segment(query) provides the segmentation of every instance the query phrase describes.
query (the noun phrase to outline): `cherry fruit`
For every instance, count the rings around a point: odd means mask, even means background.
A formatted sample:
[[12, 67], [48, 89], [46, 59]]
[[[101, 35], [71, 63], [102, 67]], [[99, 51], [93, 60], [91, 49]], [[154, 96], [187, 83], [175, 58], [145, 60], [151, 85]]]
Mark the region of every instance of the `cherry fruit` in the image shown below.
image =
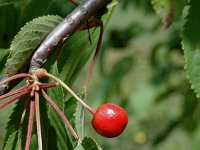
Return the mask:
[[112, 138], [117, 136], [121, 134], [124, 130], [128, 122], [128, 116], [125, 110], [116, 104], [108, 103], [100, 106], [99, 106], [93, 116], [92, 123], [92, 125], [96, 132], [105, 137]]

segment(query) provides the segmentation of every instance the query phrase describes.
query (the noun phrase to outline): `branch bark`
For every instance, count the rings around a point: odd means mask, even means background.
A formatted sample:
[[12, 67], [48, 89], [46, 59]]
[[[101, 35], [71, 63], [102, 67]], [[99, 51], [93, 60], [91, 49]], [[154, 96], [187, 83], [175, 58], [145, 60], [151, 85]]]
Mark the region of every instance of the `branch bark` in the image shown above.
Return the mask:
[[32, 74], [44, 64], [47, 60], [49, 56], [53, 51], [55, 47], [60, 42], [64, 42], [75, 32], [80, 28], [80, 26], [93, 16], [96, 15], [98, 15], [98, 12], [105, 8], [108, 3], [110, 3], [111, 0], [88, 0], [81, 4], [73, 11], [56, 27], [47, 37], [41, 44], [37, 50], [35, 52], [31, 60], [30, 68], [29, 69], [29, 73]]

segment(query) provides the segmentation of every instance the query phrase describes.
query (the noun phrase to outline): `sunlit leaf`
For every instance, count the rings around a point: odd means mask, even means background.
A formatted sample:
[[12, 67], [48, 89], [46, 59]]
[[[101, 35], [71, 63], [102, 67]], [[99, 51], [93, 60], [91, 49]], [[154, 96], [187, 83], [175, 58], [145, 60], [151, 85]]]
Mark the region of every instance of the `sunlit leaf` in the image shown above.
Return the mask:
[[15, 37], [10, 47], [10, 53], [7, 60], [6, 65], [5, 71], [8, 76], [11, 76], [16, 74], [27, 69], [28, 63], [29, 65], [30, 58], [35, 50], [48, 34], [62, 19], [58, 16], [44, 16], [35, 19], [25, 25], [21, 30]]

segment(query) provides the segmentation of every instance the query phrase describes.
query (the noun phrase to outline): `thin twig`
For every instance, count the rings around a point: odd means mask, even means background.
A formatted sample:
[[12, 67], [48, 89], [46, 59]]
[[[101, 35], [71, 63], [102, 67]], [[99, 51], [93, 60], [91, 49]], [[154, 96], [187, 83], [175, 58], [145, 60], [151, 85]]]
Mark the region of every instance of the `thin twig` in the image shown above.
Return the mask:
[[43, 92], [41, 92], [43, 96], [50, 104], [55, 110], [59, 115], [65, 123], [68, 128], [72, 134], [76, 141], [77, 139], [80, 143], [78, 135], [76, 133], [67, 119], [65, 115], [60, 109], [54, 102], [44, 91], [45, 90], [40, 90]]
[[28, 129], [26, 139], [25, 150], [29, 150], [30, 144], [32, 133], [33, 126], [34, 112], [35, 102], [33, 98], [30, 102], [30, 111], [29, 116]]
[[66, 0], [75, 6], [78, 6], [80, 4], [72, 0]]
[[10, 96], [16, 95], [17, 94], [25, 90], [27, 89], [25, 88], [29, 88], [28, 87], [27, 83], [26, 85], [16, 90], [10, 92], [2, 95], [0, 96], [0, 100], [1, 100]]
[[38, 83], [38, 85], [40, 88], [41, 89], [50, 88], [59, 86], [59, 83], [55, 82], [51, 83]]
[[95, 112], [91, 107], [87, 105], [84, 101], [75, 94], [65, 83], [62, 82], [64, 81], [62, 81], [58, 78], [54, 76], [53, 75], [48, 73], [49, 72], [45, 72], [44, 75], [50, 78], [51, 78], [56, 81], [68, 91], [75, 99], [79, 102], [92, 114], [96, 113]]
[[103, 24], [101, 20], [97, 20], [99, 24], [98, 24], [100, 27], [100, 32], [99, 37], [97, 42], [97, 46], [93, 57], [92, 60], [91, 64], [90, 64], [88, 72], [86, 78], [84, 86], [85, 92], [86, 93], [87, 88], [91, 75], [95, 64], [99, 54], [100, 48], [102, 42], [103, 32]]
[[42, 150], [42, 138], [41, 131], [40, 116], [40, 112], [39, 99], [39, 95], [36, 91], [35, 94], [35, 104], [36, 118], [37, 133], [38, 141], [38, 149], [41, 150]]
[[13, 80], [20, 79], [18, 78], [23, 78], [27, 77], [28, 78], [33, 79], [33, 76], [29, 74], [25, 73], [21, 73], [16, 75], [15, 75], [8, 78], [1, 82], [0, 81], [0, 85], [5, 84], [8, 82], [9, 82]]
[[26, 90], [15, 96], [14, 96], [2, 104], [0, 106], [0, 110], [8, 105], [21, 97], [30, 92], [30, 89], [28, 89]]
[[30, 100], [30, 97], [27, 97], [25, 101], [24, 108], [21, 118], [20, 122], [19, 127], [22, 128], [22, 126], [25, 116], [27, 109], [28, 104]]

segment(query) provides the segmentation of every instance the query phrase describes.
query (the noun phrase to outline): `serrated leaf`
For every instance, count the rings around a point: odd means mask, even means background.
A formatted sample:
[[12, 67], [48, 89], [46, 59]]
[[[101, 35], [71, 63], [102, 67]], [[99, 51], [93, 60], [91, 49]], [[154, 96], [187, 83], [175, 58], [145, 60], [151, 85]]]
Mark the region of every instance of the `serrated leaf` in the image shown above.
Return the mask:
[[[53, 129], [53, 133], [51, 130], [49, 130], [51, 137], [50, 137], [48, 142], [49, 144], [49, 149], [53, 149], [54, 148], [62, 150], [62, 149], [66, 149], [66, 150], [71, 148], [72, 146], [71, 141], [70, 143], [69, 138], [67, 134], [67, 129], [66, 131], [65, 125], [63, 121], [58, 115], [56, 111], [49, 105], [48, 110], [48, 114], [50, 121], [50, 125], [51, 125]], [[54, 88], [52, 88], [48, 89], [48, 94], [51, 98], [58, 106], [64, 113], [64, 101], [65, 101], [62, 87], [58, 86], [60, 87]], [[50, 72], [51, 73], [56, 76], [58, 77], [57, 63], [55, 62], [52, 66]], [[53, 145], [50, 143], [55, 143], [50, 141], [56, 141], [57, 146], [53, 144]]]
[[10, 53], [7, 60], [6, 65], [5, 71], [8, 76], [11, 76], [16, 74], [27, 69], [30, 59], [33, 53], [39, 45], [53, 28], [63, 19], [58, 16], [42, 16], [44, 17], [39, 17], [27, 23], [20, 31], [15, 37], [11, 44], [10, 49]]
[[85, 137], [80, 145], [79, 143], [75, 149], [76, 150], [101, 150], [102, 148], [97, 144], [95, 140], [90, 137]]
[[78, 102], [77, 101], [76, 112], [75, 114], [74, 112], [75, 120], [75, 128], [80, 139], [83, 140], [83, 139], [85, 135], [85, 128], [84, 124], [85, 122], [84, 107]]
[[[75, 118], [74, 114], [76, 113], [77, 102], [76, 101], [73, 97], [70, 97], [65, 103], [65, 110], [64, 112], [70, 123], [77, 134], [78, 134], [75, 127], [76, 125]], [[74, 148], [75, 146], [76, 148], [77, 142], [78, 141], [75, 141], [71, 133], [69, 131], [68, 133], [69, 138], [70, 136], [70, 140], [73, 146], [73, 150]]]
[[12, 147], [16, 147], [12, 145], [15, 145], [17, 137], [18, 132], [16, 130], [15, 132], [11, 134], [6, 142], [4, 149], [5, 150], [10, 150], [14, 148]]
[[[75, 98], [71, 97], [65, 102], [65, 114], [68, 119], [69, 117], [69, 121], [77, 133], [80, 139], [83, 140], [85, 131], [84, 128], [84, 107], [78, 102], [77, 101]], [[84, 95], [80, 94], [77, 96], [81, 97]], [[77, 142], [76, 143], [77, 145]]]
[[[24, 127], [22, 132], [22, 130], [20, 127], [21, 117], [22, 115], [25, 102], [25, 99], [27, 98], [21, 98], [17, 103], [14, 109], [13, 108], [13, 113], [11, 114], [10, 119], [7, 125], [6, 129], [7, 129], [5, 141], [4, 147], [9, 147], [9, 145], [12, 145], [13, 149], [21, 150], [22, 148], [22, 143], [25, 142], [25, 139], [21, 140], [22, 134], [23, 130], [24, 132], [24, 128], [26, 131], [26, 126], [25, 129]], [[28, 115], [24, 116], [27, 117], [27, 116]], [[24, 124], [26, 125], [26, 123]], [[14, 136], [15, 134], [15, 138]], [[13, 139], [14, 138], [16, 139]]]
[[[3, 71], [3, 77], [6, 78], [22, 72], [27, 72], [31, 58], [34, 52], [40, 44], [49, 33], [62, 19], [62, 18], [58, 16], [48, 15], [50, 16], [45, 16], [39, 17], [29, 22], [23, 27], [22, 27], [20, 31], [15, 37], [11, 44], [10, 49], [10, 53], [7, 59], [4, 70]], [[8, 86], [8, 89], [10, 89], [18, 83], [20, 81], [11, 81]], [[3, 84], [3, 86], [0, 86], [0, 93], [5, 93], [6, 89]]]
[[187, 0], [175, 0], [177, 1], [169, 0], [151, 0], [151, 2], [155, 11], [159, 14], [162, 19], [163, 23], [164, 23], [164, 27], [167, 28], [170, 26], [173, 21], [181, 18], [183, 9], [187, 3]]
[[16, 131], [11, 134], [6, 142], [4, 149], [5, 150], [10, 150], [14, 149], [17, 150], [21, 150], [22, 149], [21, 144], [21, 139], [20, 134], [21, 136], [21, 130], [17, 131]]
[[185, 63], [185, 67], [190, 81], [198, 97], [200, 96], [200, 27], [200, 14], [199, 16], [200, 11], [199, 7], [200, 5], [200, 1], [198, 0], [191, 0], [190, 2], [190, 6], [189, 13], [186, 19], [187, 19], [185, 24], [184, 27], [182, 43], [184, 51]]

